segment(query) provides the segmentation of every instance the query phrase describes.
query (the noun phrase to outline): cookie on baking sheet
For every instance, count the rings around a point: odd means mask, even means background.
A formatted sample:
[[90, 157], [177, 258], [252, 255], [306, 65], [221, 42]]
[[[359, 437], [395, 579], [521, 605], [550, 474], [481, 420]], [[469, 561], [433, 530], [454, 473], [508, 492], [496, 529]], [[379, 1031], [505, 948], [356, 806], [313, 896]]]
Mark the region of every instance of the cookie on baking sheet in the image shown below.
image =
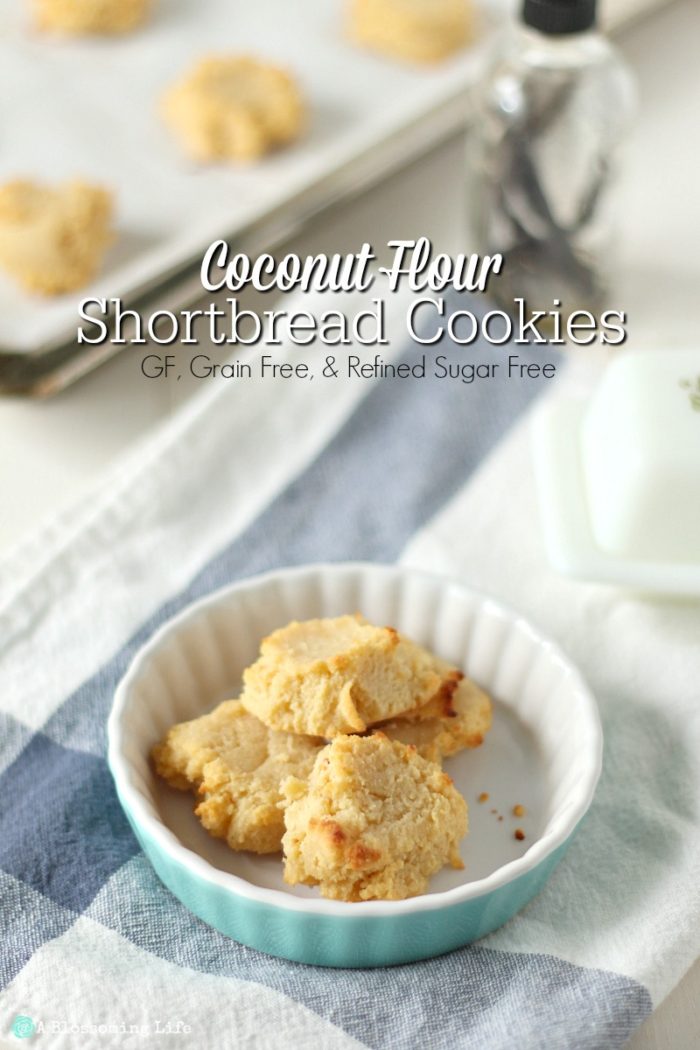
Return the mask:
[[379, 727], [389, 738], [413, 745], [423, 757], [437, 762], [462, 750], [479, 747], [491, 726], [492, 708], [490, 697], [471, 680], [463, 676], [454, 682], [454, 689], [443, 689], [436, 696], [421, 708], [416, 709], [383, 724]]
[[472, 38], [472, 22], [471, 7], [466, 0], [350, 0], [350, 34], [360, 43], [393, 56], [415, 61], [434, 62], [444, 58], [467, 43]]
[[284, 876], [286, 883], [318, 886], [323, 897], [352, 901], [377, 899], [398, 900], [425, 892], [431, 876], [447, 864], [462, 869], [458, 846], [467, 829], [467, 804], [438, 765], [421, 758], [414, 749], [377, 733], [370, 736], [338, 736], [318, 756], [308, 780], [290, 779], [281, 785], [286, 802], [283, 847], [285, 862]]
[[172, 727], [163, 742], [153, 748], [152, 755], [156, 770], [172, 787], [195, 790], [201, 799], [194, 812], [211, 835], [225, 839], [231, 848], [262, 853], [279, 852], [284, 828], [281, 803], [280, 783], [291, 775], [301, 779], [308, 775], [324, 741], [272, 731], [245, 710], [238, 700], [229, 700], [221, 704], [208, 715]]
[[445, 665], [426, 650], [398, 634], [392, 627], [375, 627], [359, 615], [346, 615], [335, 618], [294, 621], [263, 640], [258, 660], [244, 672], [244, 688], [241, 699], [246, 708], [268, 725], [279, 730], [331, 738], [339, 733], [362, 732], [371, 724], [388, 719], [425, 703], [438, 692], [446, 675]]
[[190, 72], [167, 91], [163, 100], [162, 110], [165, 121], [189, 154], [198, 161], [232, 160], [237, 161], [253, 160], [276, 148], [290, 143], [301, 133], [305, 118], [305, 107], [296, 81], [283, 70], [249, 57], [212, 56], [201, 59]]
[[128, 32], [143, 22], [150, 9], [152, 0], [33, 0], [36, 24], [41, 30], [57, 31], [74, 34], [107, 34]]
[[77, 289], [89, 282], [98, 270], [107, 247], [113, 238], [112, 223], [112, 199], [110, 193], [102, 188], [77, 180], [54, 187], [27, 180], [16, 180], [0, 186], [0, 265], [27, 289], [48, 295], [59, 294]]

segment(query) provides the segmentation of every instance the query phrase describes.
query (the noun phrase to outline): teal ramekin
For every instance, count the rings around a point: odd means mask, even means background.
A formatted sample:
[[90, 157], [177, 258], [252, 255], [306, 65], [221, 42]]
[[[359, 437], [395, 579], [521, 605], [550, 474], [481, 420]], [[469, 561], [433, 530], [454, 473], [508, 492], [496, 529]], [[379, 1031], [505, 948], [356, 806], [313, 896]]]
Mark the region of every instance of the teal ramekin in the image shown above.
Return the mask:
[[[569, 659], [522, 618], [482, 594], [437, 577], [392, 566], [350, 564], [313, 566], [271, 573], [224, 589], [194, 604], [163, 626], [139, 652], [117, 690], [108, 726], [108, 759], [119, 799], [137, 838], [160, 879], [191, 912], [227, 936], [265, 953], [308, 964], [333, 967], [376, 967], [410, 962], [439, 955], [475, 941], [502, 925], [538, 893], [565, 852], [592, 799], [601, 768], [602, 736], [596, 703]], [[244, 667], [254, 659], [260, 637], [291, 619], [336, 615], [359, 609], [371, 620], [390, 623], [454, 661], [513, 710], [535, 736], [546, 761], [549, 796], [545, 828], [522, 855], [480, 879], [402, 901], [340, 902], [271, 887], [217, 866], [181, 841], [158, 802], [158, 786], [148, 763], [150, 748], [174, 722], [201, 714], [233, 690]]]

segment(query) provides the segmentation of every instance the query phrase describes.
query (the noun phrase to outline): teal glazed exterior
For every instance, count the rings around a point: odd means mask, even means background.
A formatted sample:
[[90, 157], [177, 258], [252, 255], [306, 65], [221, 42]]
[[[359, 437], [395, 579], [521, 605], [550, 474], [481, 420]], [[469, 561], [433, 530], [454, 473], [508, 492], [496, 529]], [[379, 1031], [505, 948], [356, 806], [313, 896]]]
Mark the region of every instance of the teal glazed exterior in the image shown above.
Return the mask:
[[310, 965], [340, 968], [380, 967], [409, 963], [441, 955], [473, 942], [503, 925], [539, 893], [573, 839], [575, 832], [534, 868], [502, 886], [476, 898], [448, 906], [392, 916], [329, 916], [312, 911], [292, 910], [253, 901], [207, 881], [174, 858], [147, 831], [139, 827], [121, 796], [121, 802], [137, 839], [162, 882], [188, 909], [213, 928], [247, 946], [271, 955]]

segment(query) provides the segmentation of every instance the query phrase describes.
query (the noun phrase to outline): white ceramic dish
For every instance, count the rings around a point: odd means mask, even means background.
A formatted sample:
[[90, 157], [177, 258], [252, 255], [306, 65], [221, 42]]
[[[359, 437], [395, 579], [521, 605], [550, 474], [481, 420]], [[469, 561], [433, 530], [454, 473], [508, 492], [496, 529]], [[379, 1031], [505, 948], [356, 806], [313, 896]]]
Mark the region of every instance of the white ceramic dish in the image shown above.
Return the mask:
[[[136, 833], [161, 878], [188, 907], [212, 925], [244, 943], [284, 957], [325, 965], [382, 965], [435, 955], [480, 937], [504, 922], [541, 888], [590, 804], [601, 767], [602, 737], [596, 705], [581, 678], [562, 653], [521, 618], [490, 599], [449, 581], [396, 567], [365, 565], [335, 565], [286, 570], [239, 583], [196, 603], [158, 631], [136, 657], [118, 689], [109, 722], [109, 761], [120, 799]], [[288, 621], [357, 610], [377, 623], [389, 623], [459, 665], [496, 697], [493, 728], [482, 748], [456, 756], [445, 766], [469, 801], [471, 830], [463, 845], [464, 872], [445, 870], [433, 879], [428, 894], [404, 901], [349, 903], [324, 900], [312, 889], [284, 885], [280, 859], [233, 852], [203, 832], [192, 812], [192, 799], [161, 784], [149, 768], [148, 751], [174, 722], [196, 716], [238, 690], [242, 669], [255, 658], [261, 637]], [[510, 810], [519, 802], [528, 814], [517, 821]], [[513, 837], [517, 825], [526, 832], [524, 842]], [[488, 803], [477, 803], [480, 792], [489, 792]]]
[[533, 422], [533, 444], [535, 468], [546, 549], [551, 564], [559, 572], [576, 578], [613, 584], [645, 592], [694, 596], [700, 594], [700, 564], [632, 559], [610, 553], [599, 547], [593, 532], [587, 498], [580, 443], [581, 428], [587, 406], [587, 401], [562, 398], [541, 407]]

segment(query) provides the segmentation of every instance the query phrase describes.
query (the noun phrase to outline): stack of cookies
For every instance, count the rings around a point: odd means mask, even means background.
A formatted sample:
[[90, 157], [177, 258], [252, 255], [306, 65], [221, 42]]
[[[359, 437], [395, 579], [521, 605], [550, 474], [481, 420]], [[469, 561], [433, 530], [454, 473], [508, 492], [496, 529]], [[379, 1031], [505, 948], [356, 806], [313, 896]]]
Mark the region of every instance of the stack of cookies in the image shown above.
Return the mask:
[[152, 752], [156, 770], [173, 787], [194, 791], [199, 800], [194, 812], [211, 835], [225, 839], [231, 849], [267, 853], [283, 852], [285, 881], [317, 886], [324, 896], [341, 900], [399, 899], [425, 892], [430, 876], [447, 864], [462, 868], [458, 846], [467, 829], [467, 805], [441, 767], [442, 759], [482, 743], [491, 721], [490, 698], [459, 671], [391, 628], [374, 626], [358, 615], [291, 623], [263, 640], [257, 661], [245, 671], [241, 699], [228, 700], [203, 717], [174, 726]]

